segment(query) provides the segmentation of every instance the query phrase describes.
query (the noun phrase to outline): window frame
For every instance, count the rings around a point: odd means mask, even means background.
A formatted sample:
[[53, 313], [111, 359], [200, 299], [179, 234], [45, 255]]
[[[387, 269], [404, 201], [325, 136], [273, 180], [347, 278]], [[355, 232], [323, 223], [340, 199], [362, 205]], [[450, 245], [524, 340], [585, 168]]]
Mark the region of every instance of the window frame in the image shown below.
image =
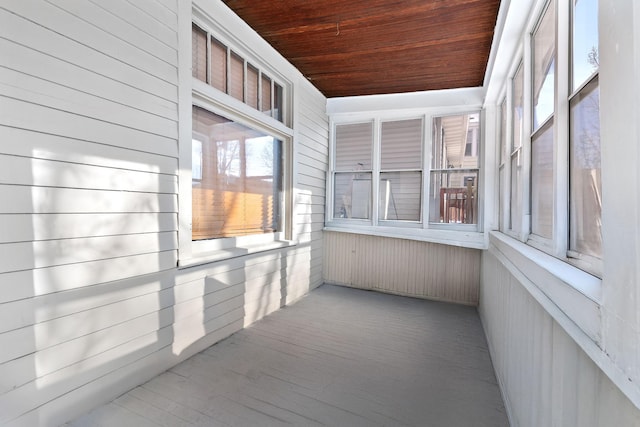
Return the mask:
[[[179, 211], [178, 216], [179, 226], [178, 267], [184, 268], [263, 251], [294, 245], [292, 238], [293, 202], [292, 198], [293, 156], [294, 130], [288, 126], [292, 118], [292, 90], [293, 84], [269, 66], [265, 60], [250, 51], [241, 43], [219, 28], [211, 18], [194, 2], [189, 8], [192, 14], [180, 18], [179, 27], [182, 36], [179, 40], [180, 49], [178, 75], [179, 85], [179, 100], [178, 115], [179, 119], [178, 162], [179, 171], [178, 192]], [[199, 107], [261, 132], [268, 134], [282, 141], [282, 187], [279, 216], [281, 220], [280, 230], [276, 232], [196, 241], [192, 240], [192, 157], [192, 106]], [[266, 72], [273, 89], [276, 84], [282, 86], [283, 122], [276, 119], [273, 112], [268, 115], [238, 99], [192, 76], [191, 31], [194, 24], [207, 33], [207, 47], [213, 37], [227, 47], [227, 60], [231, 50], [243, 57], [245, 71], [248, 64]], [[258, 106], [261, 105], [261, 73], [259, 73]], [[209, 72], [209, 57], [207, 53], [207, 76]], [[243, 78], [246, 93], [246, 72]]]

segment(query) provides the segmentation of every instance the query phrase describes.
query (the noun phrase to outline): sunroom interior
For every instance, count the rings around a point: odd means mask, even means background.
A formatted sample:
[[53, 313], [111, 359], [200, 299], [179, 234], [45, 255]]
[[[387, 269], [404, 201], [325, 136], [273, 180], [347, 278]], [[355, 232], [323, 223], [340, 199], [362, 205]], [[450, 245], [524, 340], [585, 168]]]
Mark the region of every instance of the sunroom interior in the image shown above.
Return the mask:
[[[392, 425], [640, 426], [640, 39], [640, 4], [632, 0], [470, 0], [386, 1], [114, 0], [108, 2], [16, 1], [0, 3], [0, 426], [156, 425]], [[232, 401], [202, 384], [241, 388], [229, 378], [237, 373], [261, 395]], [[288, 399], [264, 379], [277, 371], [287, 380]], [[454, 352], [454, 370], [446, 371], [438, 345]], [[177, 396], [190, 376], [201, 380], [182, 401]], [[317, 354], [331, 354], [347, 364], [330, 363]], [[367, 376], [350, 390], [350, 375]]]

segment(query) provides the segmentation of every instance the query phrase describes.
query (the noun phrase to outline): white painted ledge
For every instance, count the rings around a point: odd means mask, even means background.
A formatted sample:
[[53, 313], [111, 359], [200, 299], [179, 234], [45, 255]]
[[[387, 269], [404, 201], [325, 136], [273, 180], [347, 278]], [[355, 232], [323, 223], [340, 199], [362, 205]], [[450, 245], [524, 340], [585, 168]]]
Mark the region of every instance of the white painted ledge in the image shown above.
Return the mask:
[[239, 246], [231, 248], [215, 250], [210, 252], [198, 253], [198, 255], [185, 259], [180, 259], [178, 263], [179, 269], [198, 266], [210, 263], [222, 261], [258, 253], [285, 248], [296, 246], [296, 242], [287, 240], [278, 240], [266, 243]]
[[328, 225], [323, 228], [324, 231], [337, 232], [403, 239], [421, 241], [468, 248], [479, 249], [486, 249], [485, 236], [482, 232], [458, 230], [406, 228], [396, 227], [372, 226], [350, 226]]

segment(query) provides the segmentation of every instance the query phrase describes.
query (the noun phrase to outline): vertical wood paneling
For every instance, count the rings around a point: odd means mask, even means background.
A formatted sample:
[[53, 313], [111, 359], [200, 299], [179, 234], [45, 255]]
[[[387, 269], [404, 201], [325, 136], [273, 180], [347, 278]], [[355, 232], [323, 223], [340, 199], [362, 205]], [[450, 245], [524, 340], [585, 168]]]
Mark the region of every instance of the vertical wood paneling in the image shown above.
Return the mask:
[[618, 425], [633, 426], [640, 425], [640, 412], [620, 391], [602, 371], [552, 317], [544, 309], [491, 251], [484, 251], [482, 257], [482, 279], [479, 309], [489, 345], [496, 374], [501, 385], [506, 407], [513, 426], [605, 426]]
[[404, 295], [474, 305], [478, 303], [480, 272], [480, 250], [410, 240], [335, 232], [324, 232], [324, 278], [325, 282]]

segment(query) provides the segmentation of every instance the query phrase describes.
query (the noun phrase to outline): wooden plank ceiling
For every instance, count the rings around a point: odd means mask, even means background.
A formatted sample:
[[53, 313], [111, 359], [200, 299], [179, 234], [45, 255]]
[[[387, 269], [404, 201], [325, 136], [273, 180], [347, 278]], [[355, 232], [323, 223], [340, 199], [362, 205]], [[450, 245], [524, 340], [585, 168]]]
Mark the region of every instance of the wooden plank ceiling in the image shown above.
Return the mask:
[[500, 0], [223, 0], [226, 4], [295, 66], [327, 97], [336, 97], [420, 91], [482, 86]]

